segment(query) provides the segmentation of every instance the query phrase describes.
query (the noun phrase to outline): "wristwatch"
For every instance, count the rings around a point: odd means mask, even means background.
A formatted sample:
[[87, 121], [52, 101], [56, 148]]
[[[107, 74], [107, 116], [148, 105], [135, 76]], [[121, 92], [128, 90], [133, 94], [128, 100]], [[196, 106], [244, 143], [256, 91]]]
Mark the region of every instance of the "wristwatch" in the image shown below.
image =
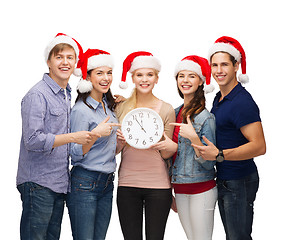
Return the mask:
[[217, 156], [216, 157], [216, 161], [218, 162], [222, 162], [226, 159], [224, 159], [224, 155], [222, 150], [219, 150], [219, 152]]

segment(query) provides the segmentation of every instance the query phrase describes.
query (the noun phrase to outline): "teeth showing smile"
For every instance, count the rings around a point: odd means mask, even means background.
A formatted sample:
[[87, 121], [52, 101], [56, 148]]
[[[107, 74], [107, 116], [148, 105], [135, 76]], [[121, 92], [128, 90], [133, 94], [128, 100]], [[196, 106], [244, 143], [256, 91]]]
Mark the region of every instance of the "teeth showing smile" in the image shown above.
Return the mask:
[[218, 80], [223, 80], [225, 77], [225, 75], [218, 75], [216, 76]]
[[141, 87], [147, 87], [151, 85], [148, 84], [140, 84]]
[[66, 68], [60, 68], [60, 70], [64, 71], [68, 71], [70, 69], [68, 68], [64, 67]]
[[101, 86], [108, 86], [110, 84], [108, 83], [100, 83]]
[[189, 85], [182, 85], [180, 86], [184, 89], [189, 89], [193, 86]]

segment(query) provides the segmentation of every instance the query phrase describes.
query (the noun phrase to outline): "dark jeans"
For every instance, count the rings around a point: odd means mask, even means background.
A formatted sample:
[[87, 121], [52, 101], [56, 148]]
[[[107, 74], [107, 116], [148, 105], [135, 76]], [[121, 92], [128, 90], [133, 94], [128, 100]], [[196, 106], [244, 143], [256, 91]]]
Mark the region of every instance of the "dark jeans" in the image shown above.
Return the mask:
[[125, 240], [142, 240], [143, 208], [145, 212], [145, 230], [146, 240], [162, 240], [164, 236], [165, 228], [171, 205], [172, 199], [172, 194], [171, 189], [149, 189], [145, 188], [123, 187], [118, 187], [117, 196], [117, 202], [119, 218], [123, 234]]
[[252, 227], [253, 221], [253, 209], [254, 203], [258, 189], [259, 185], [259, 177], [257, 172], [256, 172], [248, 176], [243, 179], [235, 180], [217, 180], [218, 194], [218, 200], [219, 210], [226, 234], [226, 240], [251, 240]]
[[111, 216], [112, 209], [113, 187], [114, 173], [108, 174], [100, 172], [90, 171], [80, 167], [74, 167], [71, 172], [71, 192], [67, 196], [67, 207], [68, 207], [71, 224], [73, 239], [76, 240], [101, 240], [105, 239]]
[[57, 240], [60, 238], [61, 224], [63, 215], [64, 207], [65, 194], [56, 193], [49, 189], [41, 186], [32, 182], [27, 182], [17, 186], [18, 189], [21, 195], [22, 205], [22, 215], [21, 219], [20, 230], [21, 240]]

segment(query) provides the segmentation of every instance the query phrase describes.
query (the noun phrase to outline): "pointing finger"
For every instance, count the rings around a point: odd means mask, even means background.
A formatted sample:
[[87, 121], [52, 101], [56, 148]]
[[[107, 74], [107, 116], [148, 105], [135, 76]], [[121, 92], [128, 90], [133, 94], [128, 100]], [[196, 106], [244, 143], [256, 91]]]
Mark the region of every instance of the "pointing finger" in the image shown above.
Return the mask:
[[182, 123], [169, 123], [169, 125], [174, 126], [179, 126], [179, 127], [183, 125]]
[[109, 126], [113, 127], [111, 126], [116, 126], [121, 127], [121, 124], [117, 123], [109, 123], [108, 122]]

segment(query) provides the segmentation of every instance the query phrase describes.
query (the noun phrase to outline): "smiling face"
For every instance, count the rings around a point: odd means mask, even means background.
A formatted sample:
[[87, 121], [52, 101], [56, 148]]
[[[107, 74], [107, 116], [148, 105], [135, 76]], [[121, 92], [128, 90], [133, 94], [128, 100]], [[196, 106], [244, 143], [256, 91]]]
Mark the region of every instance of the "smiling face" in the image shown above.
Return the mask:
[[183, 94], [184, 98], [188, 96], [189, 96], [193, 97], [199, 86], [203, 84], [203, 82], [201, 79], [195, 72], [186, 70], [183, 70], [179, 72], [177, 76], [177, 84], [178, 88], [181, 92]]
[[152, 93], [152, 91], [155, 85], [158, 81], [158, 75], [156, 70], [149, 68], [141, 68], [143, 69], [138, 69], [133, 72], [132, 77], [133, 82], [135, 85], [137, 92], [145, 94], [148, 93]]
[[76, 62], [76, 57], [74, 49], [70, 47], [65, 47], [63, 50], [55, 54], [52, 54], [47, 61], [47, 64], [49, 68], [49, 76], [62, 87], [66, 86], [67, 83], [70, 77], [74, 70]]
[[230, 54], [222, 52], [219, 52], [214, 54], [211, 58], [211, 67], [212, 75], [218, 84], [221, 90], [222, 89], [228, 89], [232, 88], [235, 84], [237, 84], [236, 74], [238, 70], [239, 66], [239, 64], [237, 61], [234, 65], [230, 58]]
[[101, 97], [102, 99], [103, 94], [107, 93], [110, 88], [112, 81], [112, 68], [105, 66], [101, 66], [103, 67], [99, 67], [92, 70], [88, 76], [87, 74], [87, 80], [91, 81], [93, 88], [91, 92], [91, 96], [96, 100], [100, 101]]

